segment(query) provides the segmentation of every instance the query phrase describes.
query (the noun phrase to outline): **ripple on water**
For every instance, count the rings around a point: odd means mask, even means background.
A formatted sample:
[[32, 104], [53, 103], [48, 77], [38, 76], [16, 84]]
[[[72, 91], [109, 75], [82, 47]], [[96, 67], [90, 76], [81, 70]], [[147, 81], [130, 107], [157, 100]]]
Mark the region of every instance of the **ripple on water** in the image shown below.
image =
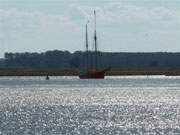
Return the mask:
[[111, 134], [132, 135], [130, 134], [154, 135], [158, 134], [162, 135], [167, 134], [177, 135], [180, 134], [180, 99], [179, 82], [178, 78], [161, 77], [163, 78], [157, 77], [140, 77], [129, 77], [125, 78], [119, 77], [113, 77], [103, 80], [94, 82], [94, 80], [82, 82], [82, 81], [76, 78], [72, 78], [60, 77], [54, 78], [48, 83], [41, 78], [12, 78], [0, 79], [0, 134], [7, 135], [11, 134], [16, 135], [41, 134], [45, 135], [54, 134], [79, 134], [83, 135], [88, 134]]

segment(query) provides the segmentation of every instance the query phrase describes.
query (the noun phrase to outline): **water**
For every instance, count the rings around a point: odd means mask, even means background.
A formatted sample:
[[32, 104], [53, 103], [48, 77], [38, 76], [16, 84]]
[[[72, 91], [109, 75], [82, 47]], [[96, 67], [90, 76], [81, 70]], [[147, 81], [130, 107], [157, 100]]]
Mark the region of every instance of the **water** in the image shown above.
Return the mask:
[[81, 80], [76, 77], [51, 77], [51, 80], [47, 81], [46, 82], [45, 77], [0, 77], [0, 135], [61, 135], [84, 135], [88, 134], [93, 135], [114, 135], [118, 134], [123, 135], [179, 135], [180, 133], [180, 77], [152, 76], [135, 76], [133, 77], [127, 76], [125, 77], [108, 77], [104, 80]]

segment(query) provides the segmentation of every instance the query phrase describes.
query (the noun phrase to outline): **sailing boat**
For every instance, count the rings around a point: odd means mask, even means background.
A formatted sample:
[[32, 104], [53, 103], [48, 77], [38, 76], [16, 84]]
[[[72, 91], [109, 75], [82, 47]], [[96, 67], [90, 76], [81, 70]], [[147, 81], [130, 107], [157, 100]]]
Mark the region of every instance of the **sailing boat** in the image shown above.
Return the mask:
[[79, 76], [80, 79], [104, 79], [104, 77], [106, 73], [107, 72], [111, 69], [110, 68], [100, 69], [98, 67], [98, 52], [97, 47], [98, 49], [97, 44], [97, 39], [96, 24], [96, 11], [94, 11], [94, 18], [95, 22], [94, 26], [95, 24], [94, 35], [94, 42], [95, 48], [94, 46], [95, 50], [94, 49], [95, 58], [94, 56], [95, 60], [94, 58], [95, 64], [95, 68], [94, 66], [91, 70], [89, 67], [89, 57], [88, 59], [89, 55], [88, 42], [88, 38], [87, 23], [86, 26], [86, 59], [87, 57], [86, 64], [86, 68], [85, 72], [84, 72], [81, 74]]

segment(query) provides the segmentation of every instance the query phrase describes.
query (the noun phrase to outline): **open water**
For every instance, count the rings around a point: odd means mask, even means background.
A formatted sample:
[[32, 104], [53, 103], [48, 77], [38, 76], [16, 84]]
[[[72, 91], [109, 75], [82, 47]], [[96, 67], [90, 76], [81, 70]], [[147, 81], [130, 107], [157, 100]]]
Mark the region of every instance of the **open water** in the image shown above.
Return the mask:
[[123, 76], [121, 77], [107, 77], [103, 80], [81, 80], [76, 77], [51, 77], [49, 81], [45, 81], [45, 77], [0, 77], [0, 135], [119, 135], [180, 135], [180, 77], [152, 76]]

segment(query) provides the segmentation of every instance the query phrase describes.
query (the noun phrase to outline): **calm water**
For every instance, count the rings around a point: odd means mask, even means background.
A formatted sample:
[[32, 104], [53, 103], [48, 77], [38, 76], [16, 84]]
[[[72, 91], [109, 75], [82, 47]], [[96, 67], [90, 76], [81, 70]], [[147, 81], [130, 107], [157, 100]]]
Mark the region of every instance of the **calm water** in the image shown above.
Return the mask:
[[88, 134], [93, 135], [114, 135], [118, 134], [123, 135], [165, 135], [163, 134], [172, 135], [180, 135], [180, 77], [150, 76], [138, 76], [130, 77], [108, 77], [104, 80], [81, 80], [76, 77], [51, 77], [51, 80], [47, 81], [42, 77], [0, 77], [0, 135], [56, 135], [54, 134], [63, 135], [65, 134], [70, 135], [77, 135], [79, 134], [84, 135]]

